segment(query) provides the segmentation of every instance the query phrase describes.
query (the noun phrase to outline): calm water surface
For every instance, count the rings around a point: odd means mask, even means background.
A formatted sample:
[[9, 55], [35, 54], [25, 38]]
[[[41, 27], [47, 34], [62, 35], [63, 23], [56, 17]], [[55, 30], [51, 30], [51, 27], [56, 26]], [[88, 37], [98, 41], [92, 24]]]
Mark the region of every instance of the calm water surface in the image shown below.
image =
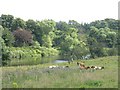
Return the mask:
[[59, 63], [68, 62], [69, 59], [68, 59], [64, 56], [65, 57], [61, 56], [53, 56], [51, 57], [46, 57], [40, 58], [42, 57], [38, 58], [40, 57], [35, 58], [31, 58], [19, 59], [12, 59], [11, 62], [9, 62], [10, 67], [12, 64], [12, 66], [23, 65], [34, 65], [39, 64], [52, 63]]

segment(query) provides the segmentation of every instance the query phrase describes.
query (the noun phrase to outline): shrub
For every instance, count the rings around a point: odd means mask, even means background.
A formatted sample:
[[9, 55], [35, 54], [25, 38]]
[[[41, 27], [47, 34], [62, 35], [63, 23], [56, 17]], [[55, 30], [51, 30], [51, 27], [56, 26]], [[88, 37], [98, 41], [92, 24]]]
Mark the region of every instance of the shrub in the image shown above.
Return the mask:
[[106, 48], [106, 51], [109, 57], [110, 56], [118, 55], [118, 51], [117, 48]]

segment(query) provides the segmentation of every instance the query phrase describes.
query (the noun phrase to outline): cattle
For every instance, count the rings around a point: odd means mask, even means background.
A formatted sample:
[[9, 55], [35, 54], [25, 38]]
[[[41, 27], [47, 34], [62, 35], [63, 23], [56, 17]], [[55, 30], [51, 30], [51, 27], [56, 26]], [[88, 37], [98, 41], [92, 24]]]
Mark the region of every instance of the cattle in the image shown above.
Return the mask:
[[61, 68], [69, 68], [69, 66], [64, 66]]
[[88, 66], [86, 66], [84, 65], [86, 64], [77, 62], [77, 66], [78, 65], [80, 69], [87, 69], [85, 70], [89, 69], [100, 70], [104, 69], [103, 65], [102, 67], [98, 66], [90, 66], [92, 67]]
[[60, 68], [58, 69], [65, 68], [69, 68], [69, 66], [65, 65], [67, 66], [63, 66], [61, 67], [57, 65], [56, 66], [54, 65], [48, 67], [49, 69]]
[[59, 66], [51, 65], [53, 66], [49, 66], [48, 68], [53, 69], [53, 68], [57, 68]]
[[96, 70], [100, 70], [104, 69], [103, 65], [102, 67], [98, 66], [92, 66], [89, 68]]
[[77, 62], [77, 66], [78, 65], [80, 69], [86, 69], [86, 70], [90, 68], [89, 66], [85, 66], [84, 63], [81, 63]]

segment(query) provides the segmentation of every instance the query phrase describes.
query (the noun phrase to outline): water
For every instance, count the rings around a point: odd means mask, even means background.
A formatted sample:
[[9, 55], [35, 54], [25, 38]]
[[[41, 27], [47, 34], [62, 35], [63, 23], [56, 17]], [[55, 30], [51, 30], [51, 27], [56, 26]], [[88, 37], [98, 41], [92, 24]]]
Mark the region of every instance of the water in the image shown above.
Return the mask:
[[13, 66], [24, 65], [35, 65], [39, 64], [52, 63], [60, 63], [67, 62], [73, 59], [74, 58], [70, 58], [70, 56], [51, 56], [49, 57], [42, 57], [44, 58], [38, 57], [33, 57], [22, 59], [13, 59], [9, 62], [8, 63], [9, 66]]
[[68, 60], [57, 60], [53, 61], [53, 63], [59, 63], [68, 62]]
[[26, 65], [35, 65], [39, 64], [52, 63], [59, 63], [68, 62], [68, 59], [64, 58], [66, 57], [60, 56], [52, 56], [50, 57], [42, 57], [44, 58], [38, 57], [29, 58], [21, 59], [13, 59], [9, 62], [8, 63], [9, 66], [16, 66], [21, 65], [19, 66]]
[[41, 58], [41, 60], [40, 64], [49, 63], [59, 63], [68, 62], [68, 59], [67, 59], [62, 56], [54, 56], [52, 57], [45, 57]]

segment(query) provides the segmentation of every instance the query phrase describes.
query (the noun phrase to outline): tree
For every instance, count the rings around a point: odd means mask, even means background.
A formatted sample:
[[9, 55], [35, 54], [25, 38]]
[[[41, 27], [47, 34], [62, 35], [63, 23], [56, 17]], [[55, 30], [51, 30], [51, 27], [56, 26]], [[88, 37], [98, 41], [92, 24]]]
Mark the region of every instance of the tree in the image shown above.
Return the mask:
[[[52, 20], [44, 20], [40, 22], [38, 20], [36, 23], [36, 28], [34, 32], [35, 35], [37, 40], [40, 44], [41, 46], [45, 46], [44, 45], [48, 47], [52, 46], [52, 41], [54, 37], [54, 33], [53, 33], [55, 30], [56, 23]], [[46, 38], [45, 39], [45, 37], [46, 37]], [[47, 46], [47, 44], [48, 44], [48, 45]]]
[[19, 46], [30, 45], [32, 44], [32, 35], [30, 31], [24, 30], [22, 29], [18, 29], [14, 31], [13, 34], [15, 38], [15, 46]]
[[36, 28], [36, 22], [34, 20], [30, 19], [27, 21], [26, 22], [26, 29], [32, 31], [34, 34], [34, 32]]
[[43, 35], [42, 38], [43, 39], [42, 42], [42, 46], [49, 48], [52, 47], [52, 41], [49, 35]]
[[4, 29], [0, 24], [0, 66], [5, 65], [7, 65], [7, 60], [10, 60], [10, 55], [8, 54], [10, 54], [7, 48], [6, 47], [4, 40], [2, 37], [2, 33], [4, 30]]
[[78, 29], [81, 29], [81, 26], [77, 21], [73, 20], [69, 20], [68, 25], [69, 23], [70, 27]]
[[12, 27], [14, 19], [15, 18], [11, 15], [5, 15], [3, 14], [1, 15], [2, 23], [3, 28], [7, 28], [11, 31], [12, 31]]
[[87, 41], [88, 39], [88, 44], [91, 56], [93, 58], [104, 56], [103, 49], [102, 45], [98, 42], [97, 41], [94, 37], [88, 37]]
[[58, 22], [57, 21], [56, 26], [57, 30], [65, 31], [69, 29], [69, 25], [65, 22], [62, 21]]
[[90, 23], [90, 25], [95, 27], [99, 29], [102, 28], [108, 27], [108, 23], [104, 20], [99, 21], [98, 19], [97, 21], [93, 22]]
[[107, 33], [106, 41], [109, 48], [111, 48], [115, 47], [115, 46], [117, 43], [117, 34], [114, 32], [112, 31]]
[[88, 37], [87, 39], [89, 47], [90, 52], [92, 57], [94, 58], [97, 57], [106, 56], [107, 54], [105, 50], [108, 50], [104, 48], [114, 48], [111, 50], [115, 50], [117, 42], [117, 35], [115, 31], [113, 31], [107, 27], [98, 29], [97, 28], [92, 26]]
[[2, 37], [2, 34], [4, 29], [0, 24], [0, 37]]
[[107, 19], [104, 20], [108, 23], [108, 28], [116, 30], [118, 30], [119, 26], [118, 22], [119, 24], [118, 20], [112, 19], [107, 18]]
[[15, 18], [17, 19], [14, 19], [12, 27], [12, 31], [17, 30], [15, 29], [21, 28], [25, 29], [26, 25], [25, 21], [19, 18]]
[[11, 31], [8, 30], [10, 29], [6, 28], [3, 30], [2, 37], [3, 38], [6, 45], [7, 46], [13, 46], [13, 45], [15, 41], [14, 37]]

